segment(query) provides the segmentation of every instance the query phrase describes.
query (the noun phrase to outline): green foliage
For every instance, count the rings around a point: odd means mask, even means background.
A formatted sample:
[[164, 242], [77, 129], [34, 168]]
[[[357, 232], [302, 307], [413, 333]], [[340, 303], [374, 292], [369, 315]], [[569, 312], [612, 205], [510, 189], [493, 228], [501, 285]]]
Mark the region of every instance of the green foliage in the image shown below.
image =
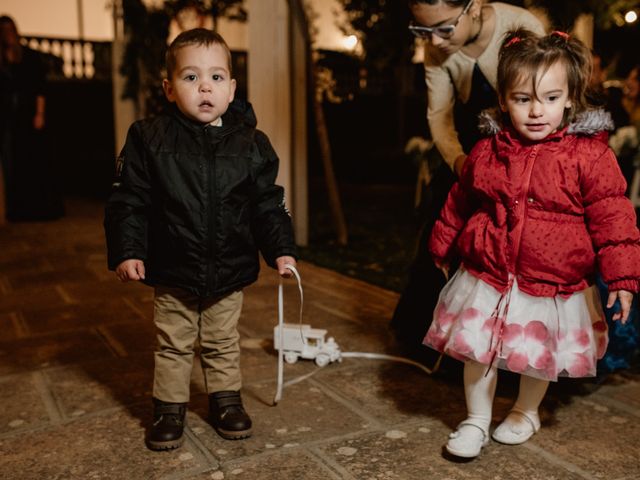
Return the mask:
[[[347, 14], [347, 23], [340, 27], [346, 35], [356, 31], [363, 45], [364, 53], [363, 62], [369, 67], [381, 69], [404, 61], [410, 53], [412, 42], [406, 28], [410, 19], [410, 14], [406, 0], [339, 0]], [[516, 1], [506, 0], [510, 3], [518, 4], [528, 7], [538, 7], [546, 11], [555, 28], [569, 30], [579, 15], [587, 13], [593, 13], [597, 28], [608, 29], [620, 25], [624, 11], [640, 8], [640, 0], [530, 0]]]
[[161, 74], [169, 29], [170, 17], [163, 11], [156, 11], [148, 12], [141, 0], [123, 0], [125, 32], [128, 37], [120, 72], [126, 79], [122, 98], [131, 98], [137, 103], [144, 103], [144, 113], [156, 113], [161, 107], [162, 91], [160, 83], [162, 76]]
[[628, 10], [640, 8], [640, 0], [527, 0], [524, 5], [539, 7], [546, 11], [553, 25], [557, 28], [565, 30], [569, 30], [578, 16], [582, 14], [593, 14], [597, 27], [605, 30], [617, 26], [621, 26], [622, 15]]
[[356, 32], [363, 46], [363, 63], [368, 67], [380, 71], [398, 64], [409, 58], [411, 46], [411, 36], [407, 28], [410, 18], [410, 13], [405, 0], [340, 0], [348, 19], [348, 23], [339, 27], [346, 35]]
[[243, 0], [165, 0], [161, 9], [148, 9], [141, 0], [123, 0], [125, 32], [127, 43], [120, 68], [120, 72], [126, 79], [122, 98], [133, 99], [144, 115], [152, 115], [161, 111], [165, 104], [161, 83], [163, 77], [164, 59], [171, 20], [183, 9], [191, 7], [203, 14], [210, 13], [214, 20], [223, 17], [239, 21], [246, 21], [247, 13], [243, 6]]

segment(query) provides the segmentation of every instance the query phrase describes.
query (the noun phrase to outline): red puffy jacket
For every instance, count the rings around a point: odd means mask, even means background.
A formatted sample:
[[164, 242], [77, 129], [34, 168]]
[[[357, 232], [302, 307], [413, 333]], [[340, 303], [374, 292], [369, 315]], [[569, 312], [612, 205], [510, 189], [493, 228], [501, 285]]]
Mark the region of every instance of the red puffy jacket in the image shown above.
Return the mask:
[[519, 288], [532, 296], [551, 296], [569, 294], [583, 289], [592, 283], [597, 263], [599, 269], [610, 290], [638, 291], [640, 275], [640, 236], [633, 207], [625, 195], [626, 184], [613, 153], [606, 144], [607, 134], [600, 129], [606, 126], [599, 112], [588, 112], [577, 122], [536, 143], [526, 142], [511, 128], [501, 129], [492, 137], [481, 140], [474, 148], [465, 163], [460, 180], [454, 185], [431, 235], [429, 247], [436, 263], [444, 263], [459, 254], [465, 269], [503, 292], [508, 285], [510, 273], [516, 276]]

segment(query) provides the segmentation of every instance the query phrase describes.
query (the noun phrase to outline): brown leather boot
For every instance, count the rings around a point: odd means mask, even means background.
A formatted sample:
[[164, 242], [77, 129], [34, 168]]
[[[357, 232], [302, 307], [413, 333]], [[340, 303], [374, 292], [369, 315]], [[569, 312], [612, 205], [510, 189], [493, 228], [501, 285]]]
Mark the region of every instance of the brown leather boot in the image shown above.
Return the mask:
[[250, 418], [243, 407], [241, 397], [239, 391], [222, 391], [209, 394], [209, 421], [219, 435], [225, 439], [236, 440], [250, 437], [252, 432], [252, 423]]
[[185, 418], [187, 407], [187, 403], [173, 403], [165, 402], [153, 397], [154, 411], [154, 421], [146, 436], [146, 443], [149, 448], [153, 450], [170, 450], [180, 447], [184, 442], [184, 434]]

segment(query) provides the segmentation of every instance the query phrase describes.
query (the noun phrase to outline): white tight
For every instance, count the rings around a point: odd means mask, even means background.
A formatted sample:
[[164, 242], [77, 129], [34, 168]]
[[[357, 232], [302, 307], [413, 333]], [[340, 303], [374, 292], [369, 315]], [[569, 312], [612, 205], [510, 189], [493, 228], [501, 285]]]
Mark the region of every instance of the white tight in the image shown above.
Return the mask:
[[481, 428], [484, 432], [488, 432], [492, 416], [492, 407], [497, 381], [497, 368], [493, 367], [487, 371], [487, 366], [470, 360], [465, 363], [464, 370], [464, 378], [465, 396], [468, 414], [467, 420], [471, 423]]
[[[485, 365], [470, 360], [465, 363], [464, 370], [464, 376], [465, 396], [468, 413], [467, 421], [479, 427], [488, 432], [492, 416], [492, 407], [497, 381], [497, 367], [489, 368]], [[519, 392], [518, 397], [513, 408], [527, 413], [534, 418], [538, 418], [538, 408], [546, 392], [549, 382], [521, 374]]]
[[521, 374], [520, 383], [519, 394], [513, 408], [514, 410], [518, 410], [537, 418], [539, 406], [546, 393], [549, 381], [539, 379]]

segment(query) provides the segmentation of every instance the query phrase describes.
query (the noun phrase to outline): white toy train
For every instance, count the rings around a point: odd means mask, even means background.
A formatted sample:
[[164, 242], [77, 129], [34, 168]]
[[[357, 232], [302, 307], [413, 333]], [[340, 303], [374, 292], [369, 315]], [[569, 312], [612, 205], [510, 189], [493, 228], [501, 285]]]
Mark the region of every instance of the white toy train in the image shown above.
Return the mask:
[[274, 349], [279, 350], [282, 348], [285, 362], [293, 364], [300, 358], [314, 360], [319, 367], [323, 367], [334, 361], [341, 361], [341, 357], [340, 348], [332, 336], [325, 341], [326, 330], [322, 329], [316, 329], [307, 324], [289, 324], [285, 323], [283, 326], [282, 346], [280, 344], [280, 326], [274, 327]]

